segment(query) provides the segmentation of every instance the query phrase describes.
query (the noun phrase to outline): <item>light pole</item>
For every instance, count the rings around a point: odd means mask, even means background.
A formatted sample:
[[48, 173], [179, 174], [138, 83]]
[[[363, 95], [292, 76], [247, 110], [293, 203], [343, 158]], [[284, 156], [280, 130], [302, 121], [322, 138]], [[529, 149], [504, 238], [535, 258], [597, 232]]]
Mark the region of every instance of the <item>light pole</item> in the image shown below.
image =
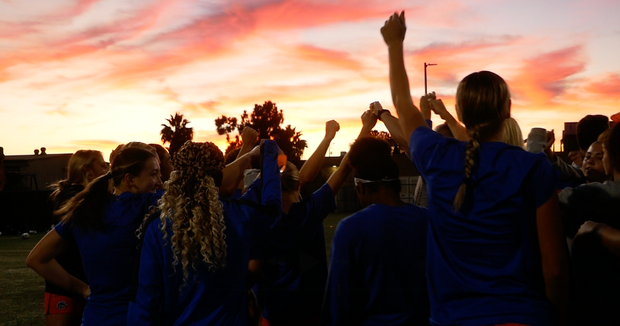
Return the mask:
[[424, 62], [424, 79], [425, 95], [427, 95], [428, 94], [427, 89], [427, 67], [430, 66], [436, 66], [437, 64], [432, 63], [428, 63]]

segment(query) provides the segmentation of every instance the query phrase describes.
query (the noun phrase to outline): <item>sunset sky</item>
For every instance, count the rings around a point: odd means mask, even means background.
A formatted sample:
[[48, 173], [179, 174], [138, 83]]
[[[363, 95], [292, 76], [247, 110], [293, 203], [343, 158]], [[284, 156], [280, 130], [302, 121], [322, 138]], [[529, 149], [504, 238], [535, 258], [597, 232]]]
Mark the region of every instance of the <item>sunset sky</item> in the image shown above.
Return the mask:
[[[225, 150], [225, 137], [216, 134], [214, 120], [219, 115], [236, 116], [270, 99], [284, 112], [285, 122], [301, 130], [309, 145], [305, 155], [307, 159], [323, 137], [325, 120], [336, 119], [342, 127], [332, 145], [333, 156], [346, 149], [360, 130], [359, 118], [370, 102], [378, 100], [394, 113], [389, 90], [387, 52], [379, 30], [391, 13], [405, 9], [408, 29], [405, 44], [406, 65], [415, 102], [424, 93], [423, 62], [439, 64], [428, 68], [428, 84], [454, 113], [454, 97], [458, 81], [473, 71], [492, 70], [506, 79], [512, 91], [513, 113], [526, 136], [531, 127], [554, 129], [559, 140], [564, 121], [577, 121], [586, 114], [612, 115], [620, 110], [620, 1], [535, 1], [531, 0], [511, 1], [387, 1], [287, 0], [283, 1], [187, 0], [0, 0], [0, 143], [6, 155], [31, 154], [35, 148], [46, 147], [49, 153], [67, 153], [82, 149], [99, 149], [107, 156], [117, 144], [131, 141], [160, 142], [159, 132], [164, 119], [177, 112], [184, 114], [195, 130], [195, 141], [213, 141]], [[442, 120], [434, 116], [435, 125]], [[376, 129], [385, 130], [380, 122]]]

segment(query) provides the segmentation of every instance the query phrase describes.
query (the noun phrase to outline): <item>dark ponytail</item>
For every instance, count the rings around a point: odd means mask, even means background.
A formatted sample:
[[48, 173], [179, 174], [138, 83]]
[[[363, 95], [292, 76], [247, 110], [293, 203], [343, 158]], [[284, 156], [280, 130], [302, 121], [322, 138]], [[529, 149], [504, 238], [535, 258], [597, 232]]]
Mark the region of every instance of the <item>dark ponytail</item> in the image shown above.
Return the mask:
[[112, 178], [112, 171], [96, 179], [87, 186], [85, 190], [77, 194], [58, 210], [54, 214], [62, 216], [62, 222], [69, 225], [87, 229], [101, 229], [103, 225], [103, 216], [106, 208], [111, 200], [112, 195], [109, 190]]

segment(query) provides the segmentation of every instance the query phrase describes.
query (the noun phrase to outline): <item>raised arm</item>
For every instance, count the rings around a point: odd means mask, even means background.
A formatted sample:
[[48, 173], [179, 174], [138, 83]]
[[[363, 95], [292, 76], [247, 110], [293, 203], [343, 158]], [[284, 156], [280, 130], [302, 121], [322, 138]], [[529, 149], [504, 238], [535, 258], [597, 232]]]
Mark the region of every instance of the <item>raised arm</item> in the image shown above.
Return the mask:
[[389, 62], [390, 85], [393, 103], [397, 111], [402, 132], [405, 138], [409, 139], [413, 131], [419, 127], [427, 127], [426, 123], [422, 115], [411, 99], [409, 84], [404, 62], [403, 49], [403, 45], [406, 29], [404, 11], [399, 15], [395, 12], [385, 23], [381, 30], [384, 40], [388, 46]]
[[247, 126], [243, 128], [242, 135], [242, 145], [236, 159], [238, 159], [253, 149], [258, 139], [258, 132], [254, 129], [250, 127]]
[[312, 181], [318, 174], [323, 164], [327, 150], [328, 150], [331, 142], [340, 128], [339, 124], [334, 120], [326, 121], [325, 130], [325, 136], [317, 148], [308, 160], [303, 165], [299, 172], [299, 179], [300, 187], [307, 183]]
[[545, 282], [545, 288], [547, 297], [555, 307], [558, 314], [558, 325], [565, 325], [566, 321], [569, 290], [569, 274], [568, 253], [559, 211], [557, 194], [554, 193], [548, 201], [537, 209], [536, 214], [537, 227], [542, 266], [542, 270]]
[[370, 104], [370, 109], [377, 118], [382, 121], [388, 130], [391, 136], [405, 152], [409, 155], [409, 139], [404, 137], [400, 126], [399, 119], [391, 115], [390, 110], [385, 110], [379, 102], [374, 102]]
[[66, 241], [54, 229], [43, 237], [31, 251], [26, 260], [26, 265], [32, 269], [38, 274], [46, 280], [61, 287], [65, 290], [80, 294], [85, 298], [89, 297], [90, 291], [88, 285], [71, 275], [62, 268], [55, 259], [64, 249], [66, 245]]
[[448, 126], [453, 135], [455, 139], [462, 141], [469, 141], [469, 137], [466, 128], [451, 115], [447, 110], [441, 99], [437, 99], [433, 96], [426, 99], [429, 103], [432, 110], [442, 118]]
[[232, 196], [237, 188], [243, 177], [243, 172], [251, 167], [251, 159], [253, 155], [256, 155], [255, 151], [257, 152], [260, 150], [258, 146], [255, 146], [255, 150], [248, 152], [241, 156], [236, 159], [236, 160], [229, 164], [222, 170], [223, 176], [221, 184], [219, 188], [219, 196], [224, 198]]
[[[348, 162], [349, 152], [345, 155], [337, 169], [332, 174], [326, 182], [331, 188], [333, 193], [336, 194], [339, 190], [345, 181], [347, 177], [352, 170]], [[357, 139], [364, 137], [369, 137], [371, 131], [375, 125], [377, 120], [376, 116], [369, 110], [363, 113], [361, 117], [362, 123], [362, 128], [359, 135], [358, 135]]]

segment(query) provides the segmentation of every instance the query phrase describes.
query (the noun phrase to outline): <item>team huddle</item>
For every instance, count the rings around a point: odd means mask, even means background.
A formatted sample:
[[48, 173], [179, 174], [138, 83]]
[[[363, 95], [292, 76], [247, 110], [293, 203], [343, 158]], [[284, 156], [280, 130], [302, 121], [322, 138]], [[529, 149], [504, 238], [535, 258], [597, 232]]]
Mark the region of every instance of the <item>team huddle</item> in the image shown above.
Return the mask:
[[[598, 283], [585, 285], [594, 267], [612, 272], [620, 269], [620, 233], [610, 217], [620, 196], [620, 128], [596, 133], [600, 141], [588, 143], [582, 168], [562, 165], [550, 150], [552, 133], [537, 154], [525, 150], [520, 130], [511, 116], [511, 99], [507, 83], [499, 75], [488, 71], [475, 72], [460, 80], [456, 93], [457, 122], [433, 92], [421, 97], [419, 108], [412, 101], [403, 56], [405, 21], [403, 13], [392, 15], [380, 30], [389, 53], [390, 85], [397, 118], [375, 101], [361, 115], [361, 131], [339, 166], [318, 190], [302, 198], [300, 189], [317, 178], [327, 152], [340, 127], [336, 121], [326, 121], [325, 138], [300, 169], [288, 161], [273, 140], [257, 140], [257, 132], [248, 126], [242, 132], [242, 147], [227, 159], [214, 143], [186, 142], [172, 158], [162, 146], [134, 142], [118, 146], [109, 157], [109, 168], [100, 151], [80, 150], [70, 158], [67, 179], [60, 182], [53, 195], [58, 223], [31, 251], [26, 263], [46, 280], [45, 311], [48, 325], [530, 325], [603, 324], [620, 320], [614, 308], [620, 286], [611, 275]], [[400, 147], [406, 150], [424, 185], [428, 202], [418, 206], [402, 201], [399, 169], [388, 142], [369, 136], [377, 121], [382, 121]], [[336, 207], [335, 197], [351, 173], [362, 209], [339, 222], [327, 263], [323, 221]], [[447, 122], [435, 131], [429, 127], [431, 111]], [[596, 214], [579, 214], [595, 204], [586, 198], [598, 201]], [[558, 194], [558, 185], [582, 178], [584, 184], [572, 183]]]

